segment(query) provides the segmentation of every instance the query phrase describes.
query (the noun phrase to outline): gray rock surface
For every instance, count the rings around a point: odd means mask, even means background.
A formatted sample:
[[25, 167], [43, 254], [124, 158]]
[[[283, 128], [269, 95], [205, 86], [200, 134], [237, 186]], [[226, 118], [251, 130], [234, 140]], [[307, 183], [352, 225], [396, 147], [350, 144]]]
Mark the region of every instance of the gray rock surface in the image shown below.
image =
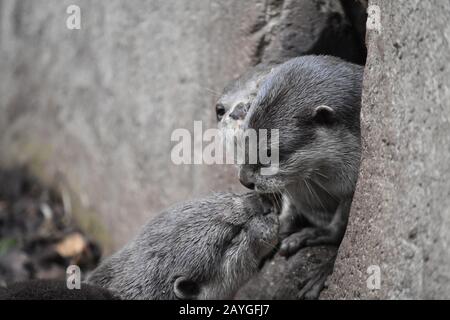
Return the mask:
[[[30, 167], [33, 173], [49, 184], [56, 185], [63, 191], [66, 207], [77, 217], [88, 232], [95, 234], [108, 251], [120, 246], [132, 237], [143, 223], [164, 208], [176, 202], [203, 195], [215, 190], [241, 190], [232, 168], [194, 165], [178, 167], [171, 162], [171, 134], [175, 128], [193, 129], [193, 120], [202, 120], [204, 129], [215, 126], [214, 104], [225, 84], [252, 64], [278, 56], [289, 56], [311, 52], [333, 52], [322, 40], [333, 35], [344, 35], [340, 45], [351, 48], [357, 45], [343, 31], [348, 25], [340, 3], [334, 0], [274, 0], [228, 1], [214, 0], [178, 1], [174, 0], [130, 1], [108, 0], [0, 0], [0, 162], [5, 166], [14, 167], [20, 164]], [[66, 7], [75, 3], [81, 7], [81, 30], [66, 29]], [[340, 49], [338, 53], [351, 59], [352, 51]]]
[[[381, 1], [370, 1], [370, 5], [378, 5], [381, 13], [381, 32], [367, 31], [368, 56], [365, 74], [362, 111], [364, 146], [362, 168], [346, 235], [339, 251], [334, 273], [329, 281], [329, 289], [323, 292], [321, 298], [360, 298], [364, 299], [379, 298], [413, 299], [428, 298], [435, 299], [450, 298], [450, 99], [450, 69], [448, 65], [450, 58], [450, 5], [444, 1], [396, 1], [385, 0]], [[372, 265], [380, 266], [381, 285], [379, 290], [369, 290], [367, 286], [368, 273], [367, 268]]]
[[336, 256], [337, 248], [332, 246], [320, 246], [318, 247], [308, 247], [302, 249], [291, 257], [287, 258], [277, 254], [265, 263], [260, 273], [248, 281], [236, 294], [235, 299], [242, 300], [285, 300], [318, 299], [326, 279], [332, 271]]

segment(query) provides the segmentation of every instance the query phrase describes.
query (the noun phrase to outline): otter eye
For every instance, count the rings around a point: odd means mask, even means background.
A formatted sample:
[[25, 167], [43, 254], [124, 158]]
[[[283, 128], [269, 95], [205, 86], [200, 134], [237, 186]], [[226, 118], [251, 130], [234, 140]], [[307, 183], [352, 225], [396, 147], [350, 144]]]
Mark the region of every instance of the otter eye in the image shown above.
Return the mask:
[[226, 112], [226, 110], [224, 106], [225, 105], [223, 105], [219, 103], [219, 104], [216, 105], [216, 112], [217, 120], [220, 121], [221, 121], [223, 117]]

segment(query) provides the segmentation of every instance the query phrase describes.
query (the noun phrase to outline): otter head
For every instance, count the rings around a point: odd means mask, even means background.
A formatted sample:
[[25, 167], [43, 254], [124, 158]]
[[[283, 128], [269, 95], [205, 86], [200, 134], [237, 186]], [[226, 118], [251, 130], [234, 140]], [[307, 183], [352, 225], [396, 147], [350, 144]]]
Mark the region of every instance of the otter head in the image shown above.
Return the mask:
[[248, 193], [243, 195], [227, 194], [220, 194], [203, 200], [185, 205], [175, 218], [177, 222], [173, 227], [173, 235], [167, 244], [173, 259], [172, 263], [164, 270], [169, 273], [172, 283], [173, 294], [180, 299], [220, 299], [231, 298], [237, 289], [257, 271], [263, 258], [275, 248], [278, 240], [278, 224], [277, 211], [271, 201], [255, 193]]
[[253, 193], [239, 195], [228, 193], [219, 193], [204, 199], [188, 202], [172, 207], [148, 223], [137, 237], [124, 248], [103, 262], [88, 278], [89, 283], [99, 285], [115, 292], [123, 299], [222, 299], [231, 298], [237, 289], [257, 271], [262, 259], [276, 246], [278, 239], [278, 221], [277, 210], [268, 197]]
[[[242, 184], [259, 192], [282, 192], [306, 179], [326, 179], [330, 182], [346, 181], [358, 176], [352, 172], [358, 171], [360, 147], [360, 105], [363, 68], [336, 58], [324, 56], [306, 56], [292, 59], [279, 66], [262, 82], [246, 118], [244, 129], [277, 129], [277, 142], [270, 138], [266, 145], [277, 148], [279, 158], [278, 169], [273, 175], [261, 174], [261, 164], [244, 164], [239, 167], [239, 177]], [[349, 183], [345, 186], [335, 182], [335, 188], [352, 188]]]
[[228, 129], [237, 130], [241, 128], [249, 108], [257, 93], [259, 85], [264, 78], [269, 74], [276, 63], [268, 63], [266, 64], [260, 64], [256, 66], [249, 71], [245, 73], [237, 79], [229, 83], [225, 88], [222, 95], [218, 100], [215, 108], [217, 120], [221, 129]]

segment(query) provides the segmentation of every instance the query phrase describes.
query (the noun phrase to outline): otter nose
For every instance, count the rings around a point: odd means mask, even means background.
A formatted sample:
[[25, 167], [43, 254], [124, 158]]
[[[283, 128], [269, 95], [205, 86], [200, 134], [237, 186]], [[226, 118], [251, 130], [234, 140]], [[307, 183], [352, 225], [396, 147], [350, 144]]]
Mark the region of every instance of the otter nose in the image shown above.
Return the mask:
[[243, 104], [245, 103], [241, 103], [236, 106], [235, 106], [234, 110], [230, 113], [230, 117], [235, 120], [244, 119], [247, 111], [247, 105]]
[[239, 178], [240, 181], [243, 186], [247, 187], [247, 188], [252, 190], [255, 189], [255, 184], [253, 182], [249, 181], [249, 180], [245, 175], [241, 175]]
[[251, 190], [255, 189], [255, 185], [253, 177], [249, 175], [249, 170], [245, 168], [240, 168], [239, 175], [239, 179], [242, 185]]

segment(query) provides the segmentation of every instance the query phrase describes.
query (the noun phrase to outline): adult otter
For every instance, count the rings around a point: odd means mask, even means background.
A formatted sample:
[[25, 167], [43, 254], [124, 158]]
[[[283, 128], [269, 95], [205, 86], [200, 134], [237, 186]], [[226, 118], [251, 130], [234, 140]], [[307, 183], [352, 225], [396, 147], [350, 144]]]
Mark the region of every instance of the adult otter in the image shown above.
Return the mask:
[[261, 261], [274, 247], [278, 240], [278, 220], [276, 210], [268, 199], [255, 193], [248, 193], [241, 195], [226, 193], [219, 193], [201, 200], [187, 202], [173, 207], [167, 210], [146, 225], [138, 236], [121, 250], [107, 259], [88, 277], [87, 282], [109, 289], [116, 293], [123, 299], [222, 299], [231, 298], [237, 289], [256, 272]]
[[[304, 56], [289, 60], [273, 69], [263, 80], [242, 125], [243, 129], [279, 129], [279, 142], [278, 147], [280, 159], [278, 172], [272, 175], [260, 175], [261, 165], [245, 164], [239, 167], [239, 176], [242, 184], [261, 193], [283, 194], [284, 204], [283, 212], [280, 218], [280, 227], [284, 238], [280, 250], [281, 254], [289, 255], [294, 253], [303, 246], [323, 244], [339, 244], [345, 232], [351, 203], [357, 179], [360, 161], [360, 110], [363, 67], [329, 56]], [[299, 224], [303, 226], [299, 231]]]

